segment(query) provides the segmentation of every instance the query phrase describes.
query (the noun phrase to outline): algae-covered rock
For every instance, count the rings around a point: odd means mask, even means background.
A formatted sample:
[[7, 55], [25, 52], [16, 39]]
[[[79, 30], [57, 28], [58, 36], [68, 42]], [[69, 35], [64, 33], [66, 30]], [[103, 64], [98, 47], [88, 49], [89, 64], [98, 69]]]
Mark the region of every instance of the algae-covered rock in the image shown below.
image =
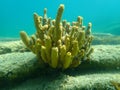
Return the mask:
[[94, 34], [94, 39], [92, 43], [94, 45], [101, 45], [99, 44], [104, 45], [119, 45], [120, 43], [120, 36], [115, 35], [108, 33], [94, 33], [93, 36]]
[[[32, 89], [37, 90], [116, 90], [116, 86], [111, 83], [113, 82], [120, 83], [120, 72], [109, 73], [109, 71], [107, 74], [103, 72], [104, 73], [98, 73], [96, 74], [92, 73], [88, 73], [81, 75], [76, 76], [72, 76], [61, 74], [58, 76], [51, 76], [51, 78], [46, 77], [42, 77], [41, 79], [41, 77], [29, 80], [28, 80], [20, 85], [16, 87], [13, 88], [13, 90], [22, 90], [20, 89], [24, 90], [28, 90]], [[119, 90], [118, 88], [117, 90]]]
[[16, 40], [13, 39], [13, 41], [8, 39], [7, 42], [5, 38], [5, 42], [4, 39], [2, 39], [3, 41], [0, 41], [0, 55], [3, 54], [15, 52], [22, 52], [29, 51], [19, 39], [18, 40], [14, 39]]
[[26, 74], [32, 71], [33, 68], [35, 68], [37, 67], [33, 65], [36, 63], [36, 58], [34, 54], [30, 53], [7, 53], [9, 54], [4, 54], [0, 55], [0, 77], [1, 81], [3, 79], [8, 80], [6, 79], [10, 80], [21, 77], [25, 76], [23, 75]]
[[[93, 54], [91, 56], [91, 60], [86, 62], [87, 61], [83, 62], [82, 63], [79, 67], [65, 71], [48, 69], [49, 68], [43, 68], [39, 67], [38, 61], [36, 57], [33, 53], [29, 52], [25, 52], [9, 53], [0, 55], [0, 84], [1, 88], [3, 85], [4, 87], [6, 90], [5, 86], [4, 85], [7, 85], [8, 88], [7, 89], [11, 89], [15, 90], [15, 89], [19, 90], [23, 89], [22, 90], [33, 88], [37, 89], [38, 88], [43, 89], [56, 90], [61, 89], [59, 90], [67, 89], [65, 90], [84, 89], [98, 89], [96, 88], [102, 89], [115, 90], [115, 86], [112, 82], [120, 83], [119, 79], [120, 71], [119, 72], [120, 66], [120, 51], [120, 45], [113, 45], [115, 46], [109, 45], [96, 45], [94, 46], [93, 46], [95, 50]], [[13, 87], [12, 86], [8, 86], [8, 84], [15, 84], [16, 79], [18, 81], [23, 81], [22, 84], [19, 84], [19, 82], [17, 82], [17, 85]]]

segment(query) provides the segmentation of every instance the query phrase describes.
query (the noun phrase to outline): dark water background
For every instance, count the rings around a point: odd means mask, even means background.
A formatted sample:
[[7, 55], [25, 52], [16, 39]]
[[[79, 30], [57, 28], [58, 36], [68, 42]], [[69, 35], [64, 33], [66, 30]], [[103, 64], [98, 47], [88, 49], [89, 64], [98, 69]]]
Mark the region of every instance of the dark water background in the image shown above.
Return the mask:
[[0, 37], [19, 37], [19, 33], [21, 30], [25, 30], [27, 33], [31, 34], [35, 32], [35, 29], [33, 19], [33, 13], [36, 12], [40, 15], [43, 15], [43, 9], [46, 8], [48, 9], [48, 17], [50, 17], [55, 18], [57, 10], [60, 4], [64, 4], [65, 6], [64, 14], [63, 15], [63, 19], [66, 19], [71, 22], [76, 20], [77, 16], [79, 16], [79, 15], [84, 17], [84, 25], [87, 25], [88, 22], [92, 22], [93, 26], [93, 32], [103, 32], [110, 33], [118, 35], [120, 35], [120, 0], [0, 0]]

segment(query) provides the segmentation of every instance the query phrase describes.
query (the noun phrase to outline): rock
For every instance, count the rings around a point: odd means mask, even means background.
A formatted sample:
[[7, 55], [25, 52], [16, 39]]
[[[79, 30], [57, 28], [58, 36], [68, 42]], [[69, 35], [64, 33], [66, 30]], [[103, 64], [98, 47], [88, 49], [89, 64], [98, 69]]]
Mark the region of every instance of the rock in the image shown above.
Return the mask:
[[[7, 87], [9, 88], [4, 87], [3, 89], [22, 90], [28, 90], [32, 88], [40, 90], [39, 89], [39, 88], [43, 90], [48, 90], [46, 89], [53, 90], [67, 90], [86, 89], [98, 89], [102, 90], [104, 89], [115, 90], [115, 85], [114, 85], [110, 82], [113, 81], [119, 83], [120, 83], [120, 58], [120, 45], [94, 45], [93, 48], [94, 48], [94, 52], [91, 56], [91, 60], [87, 62], [85, 62], [83, 61], [81, 65], [78, 67], [74, 69], [69, 69], [65, 71], [57, 70], [50, 69], [48, 66], [45, 68], [41, 68], [36, 57], [33, 53], [29, 52], [18, 52], [14, 52], [3, 54], [0, 55], [0, 86], [7, 85], [12, 82], [14, 85], [16, 81], [22, 81], [22, 84], [19, 84], [19, 82], [17, 84], [14, 88], [10, 86]], [[24, 83], [23, 81], [24, 79]]]
[[[36, 57], [33, 53], [29, 52], [25, 52], [23, 53], [17, 52], [19, 53], [12, 53], [4, 54], [0, 55], [0, 77], [2, 77], [6, 76], [7, 78], [12, 77], [12, 75], [16, 76], [17, 78], [17, 73], [22, 73], [20, 74], [30, 71], [30, 70], [28, 69], [36, 67], [33, 65], [37, 65], [35, 63], [39, 62], [38, 61]], [[91, 60], [88, 62], [83, 62], [79, 67], [79, 69], [91, 69], [89, 68], [93, 69], [95, 68], [102, 69], [119, 69], [120, 67], [120, 51], [119, 53], [120, 49], [120, 45], [113, 46], [109, 45], [96, 45], [95, 47], [94, 45], [94, 50], [95, 48], [93, 55], [92, 53]]]
[[94, 38], [92, 44], [95, 45], [99, 45], [101, 44], [104, 45], [102, 44], [107, 45], [119, 45], [120, 43], [120, 36], [119, 35], [115, 35], [108, 33], [94, 33], [93, 36], [94, 34]]
[[3, 54], [15, 52], [22, 52], [29, 51], [20, 40], [16, 41], [4, 41], [0, 42], [0, 55]]
[[98, 45], [94, 46], [94, 49], [95, 47], [94, 52], [91, 57], [91, 61], [97, 62], [95, 63], [98, 64], [98, 62], [101, 67], [110, 69], [111, 67], [111, 69], [116, 68], [116, 69], [120, 67], [120, 62], [119, 64], [120, 60], [120, 45]]
[[89, 69], [89, 68], [94, 69], [98, 69], [96, 68], [101, 69], [99, 68], [104, 69], [119, 69], [120, 67], [120, 62], [119, 64], [120, 60], [120, 45], [95, 45], [93, 46], [94, 50], [94, 53], [92, 53], [90, 62], [89, 63], [85, 63], [85, 66], [84, 64], [79, 67], [81, 67]]
[[119, 72], [114, 72], [114, 74], [108, 73], [102, 72], [104, 73], [89, 73], [72, 76], [63, 74], [58, 76], [51, 76], [51, 78], [47, 77], [48, 76], [44, 77], [41, 77], [33, 79], [28, 80], [24, 82], [20, 85], [19, 85], [15, 87], [11, 89], [13, 90], [116, 90], [114, 86], [111, 82], [113, 81], [116, 82], [120, 82], [120, 72], [118, 73]]
[[11, 53], [0, 55], [0, 80], [5, 80], [3, 79], [7, 80], [11, 80], [15, 78], [23, 77], [24, 75], [25, 74], [26, 74], [32, 71], [33, 70], [30, 70], [35, 68], [34, 64], [35, 64], [37, 59], [36, 58], [34, 54], [30, 52], [26, 53], [27, 52], [23, 53]]

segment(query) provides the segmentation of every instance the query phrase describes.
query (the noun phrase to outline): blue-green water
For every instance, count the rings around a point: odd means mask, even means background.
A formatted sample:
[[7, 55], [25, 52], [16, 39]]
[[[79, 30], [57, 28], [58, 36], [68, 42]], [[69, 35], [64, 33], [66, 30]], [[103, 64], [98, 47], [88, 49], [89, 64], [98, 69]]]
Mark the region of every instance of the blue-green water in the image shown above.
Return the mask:
[[43, 15], [43, 9], [46, 8], [48, 9], [48, 17], [50, 17], [55, 18], [57, 10], [60, 4], [64, 4], [65, 6], [64, 14], [63, 15], [63, 19], [66, 19], [71, 22], [76, 20], [77, 16], [79, 16], [79, 15], [84, 17], [84, 25], [87, 25], [88, 22], [92, 22], [93, 26], [93, 32], [104, 32], [120, 35], [120, 0], [0, 0], [0, 37], [19, 37], [19, 32], [22, 30], [24, 30], [30, 34], [34, 33], [35, 31], [33, 19], [33, 13], [36, 12], [40, 15]]

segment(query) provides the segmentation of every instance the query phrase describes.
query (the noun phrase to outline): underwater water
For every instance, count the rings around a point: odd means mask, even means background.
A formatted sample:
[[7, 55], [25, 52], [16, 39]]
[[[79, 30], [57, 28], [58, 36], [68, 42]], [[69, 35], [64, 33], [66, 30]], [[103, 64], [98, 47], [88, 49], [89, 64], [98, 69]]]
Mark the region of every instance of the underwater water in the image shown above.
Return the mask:
[[66, 19], [66, 20], [71, 22], [76, 20], [77, 16], [82, 16], [84, 19], [84, 23], [86, 26], [88, 22], [92, 22], [93, 26], [92, 31], [95, 33], [109, 33], [117, 35], [120, 35], [120, 0], [48, 0], [36, 0], [38, 1], [32, 0], [0, 0], [0, 37], [19, 37], [19, 32], [22, 30], [24, 30], [30, 34], [33, 34], [35, 31], [34, 23], [33, 18], [33, 13], [36, 12], [40, 15], [43, 15], [43, 9], [46, 8], [48, 9], [48, 17], [50, 17], [53, 19], [55, 18], [57, 10], [60, 4], [64, 4], [65, 6], [65, 8], [62, 19]]

